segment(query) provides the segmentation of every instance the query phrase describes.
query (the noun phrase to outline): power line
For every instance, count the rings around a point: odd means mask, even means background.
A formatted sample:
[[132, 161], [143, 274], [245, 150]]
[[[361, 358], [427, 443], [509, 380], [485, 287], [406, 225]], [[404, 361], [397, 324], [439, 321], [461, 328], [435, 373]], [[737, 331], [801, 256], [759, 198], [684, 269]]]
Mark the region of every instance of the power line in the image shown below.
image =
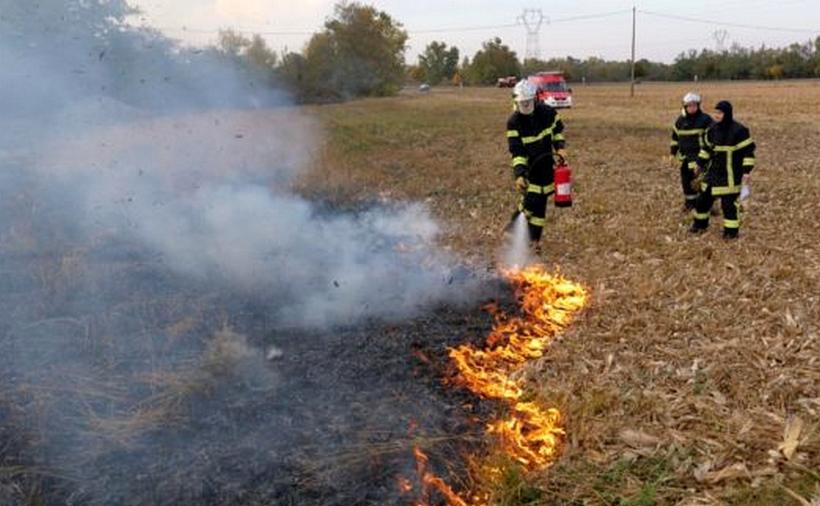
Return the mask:
[[[449, 32], [484, 31], [499, 29], [503, 29], [516, 28], [521, 26], [520, 21], [515, 23], [453, 27], [446, 27], [412, 30], [408, 30], [408, 34], [442, 33]], [[572, 16], [561, 18], [550, 18], [549, 23], [560, 23], [589, 20], [614, 16], [629, 13], [632, 9], [626, 9], [622, 10], [612, 11], [582, 15]], [[242, 29], [244, 28], [230, 28], [231, 31], [242, 34], [277, 35], [281, 36], [288, 35], [312, 35], [318, 31], [287, 30], [273, 31]], [[160, 26], [155, 28], [162, 31], [168, 31], [213, 34], [218, 33], [221, 29], [190, 28], [192, 27], [164, 27]]]
[[188, 27], [149, 27], [162, 31], [185, 32], [191, 33], [214, 34], [223, 31], [230, 31], [243, 34], [274, 35], [282, 36], [289, 35], [300, 36], [309, 35], [313, 35], [316, 31], [263, 31], [231, 28], [219, 29], [190, 28]]
[[[415, 34], [441, 32], [453, 32], [498, 29], [517, 27], [521, 26], [520, 22], [510, 24], [506, 24], [444, 28], [438, 28], [414, 30], [408, 30], [408, 34]], [[566, 22], [579, 21], [609, 17], [629, 13], [632, 9], [625, 9], [621, 10], [582, 15], [572, 16], [561, 18], [549, 18], [549, 24]]]
[[639, 10], [640, 13], [652, 16], [683, 21], [706, 24], [713, 25], [760, 30], [777, 31], [801, 33], [820, 33], [820, 29], [808, 29], [781, 27], [777, 27], [758, 25], [753, 25], [720, 21], [707, 19], [676, 15], [643, 10]]
[[522, 26], [520, 24], [516, 22], [517, 23], [493, 25], [476, 26], [453, 28], [437, 28], [418, 30], [408, 30], [408, 34], [438, 33], [447, 32], [481, 31], [499, 29], [504, 29]]
[[594, 14], [573, 16], [564, 18], [550, 19], [550, 23], [557, 23], [601, 18], [608, 17], [630, 13], [632, 9], [624, 9], [620, 10], [605, 12]]

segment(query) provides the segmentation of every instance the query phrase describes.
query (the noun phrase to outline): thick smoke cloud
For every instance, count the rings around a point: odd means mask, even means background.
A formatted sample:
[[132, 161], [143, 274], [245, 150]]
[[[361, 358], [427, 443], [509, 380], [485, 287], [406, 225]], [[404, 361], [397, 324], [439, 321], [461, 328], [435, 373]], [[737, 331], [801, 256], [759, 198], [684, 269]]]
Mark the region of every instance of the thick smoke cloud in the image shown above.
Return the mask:
[[289, 183], [309, 162], [321, 143], [316, 125], [287, 107], [286, 97], [228, 58], [211, 51], [185, 52], [155, 34], [130, 30], [119, 23], [130, 10], [121, 2], [18, 2], [2, 0], [3, 109], [17, 137], [4, 150], [33, 158], [33, 170], [49, 188], [58, 183], [67, 225], [79, 229], [91, 240], [106, 234], [135, 241], [163, 255], [167, 265], [175, 271], [246, 291], [280, 295], [275, 315], [290, 325], [348, 323], [360, 317], [397, 317], [410, 314], [432, 301], [453, 299], [465, 290], [452, 286], [451, 262], [432, 248], [437, 226], [419, 206], [374, 209], [351, 216], [322, 210], [286, 192]]
[[[347, 324], [404, 318], [440, 302], [466, 301], [473, 286], [433, 244], [438, 228], [422, 206], [393, 204], [343, 213], [327, 203], [308, 202], [288, 190], [300, 171], [309, 166], [322, 145], [321, 126], [301, 113], [265, 77], [212, 50], [184, 50], [154, 33], [129, 29], [124, 23], [131, 11], [123, 0], [0, 0], [0, 249], [0, 467], [47, 470], [10, 481], [0, 474], [0, 498], [22, 505], [27, 489], [50, 494], [44, 504], [212, 504], [247, 503], [242, 486], [272, 488], [263, 497], [276, 497], [274, 478], [287, 481], [304, 440], [292, 435], [299, 430], [321, 434], [323, 452], [342, 438], [324, 428], [345, 419], [351, 399], [371, 403], [357, 413], [360, 433], [405, 433], [407, 421], [393, 413], [394, 385], [373, 386], [386, 378], [367, 362], [332, 364], [339, 353], [361, 362], [357, 349], [338, 339], [329, 348], [320, 340], [341, 327], [353, 344], [372, 335]], [[404, 363], [396, 340], [383, 339], [379, 361]], [[290, 353], [289, 344], [321, 359], [306, 379], [299, 352]], [[272, 337], [285, 352], [277, 363], [265, 360]], [[291, 410], [299, 408], [301, 417], [294, 423]]]

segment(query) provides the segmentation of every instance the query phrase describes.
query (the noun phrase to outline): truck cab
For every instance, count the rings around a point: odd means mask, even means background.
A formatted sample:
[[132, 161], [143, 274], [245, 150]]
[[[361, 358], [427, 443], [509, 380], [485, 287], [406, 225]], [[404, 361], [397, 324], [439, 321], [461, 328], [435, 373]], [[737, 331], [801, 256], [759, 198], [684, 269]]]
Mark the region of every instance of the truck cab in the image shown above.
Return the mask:
[[570, 108], [573, 104], [571, 87], [569, 88], [561, 71], [550, 71], [546, 72], [540, 72], [527, 78], [529, 82], [536, 86], [538, 100], [554, 108]]

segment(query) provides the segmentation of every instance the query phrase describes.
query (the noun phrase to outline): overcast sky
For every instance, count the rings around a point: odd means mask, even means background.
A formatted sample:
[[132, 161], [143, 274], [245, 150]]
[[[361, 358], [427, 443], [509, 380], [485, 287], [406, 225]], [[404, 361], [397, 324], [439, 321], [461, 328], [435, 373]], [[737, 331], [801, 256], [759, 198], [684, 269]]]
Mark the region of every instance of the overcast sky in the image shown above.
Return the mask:
[[[462, 55], [472, 56], [487, 39], [498, 36], [522, 57], [527, 53], [527, 28], [519, 21], [526, 8], [531, 10], [527, 20], [531, 30], [537, 28], [538, 10], [543, 17], [538, 37], [541, 58], [571, 56], [582, 58], [593, 56], [622, 60], [629, 58], [633, 0], [567, 0], [563, 1], [439, 0], [378, 0], [365, 3], [387, 12], [409, 32], [407, 59], [412, 64], [430, 41], [437, 40], [458, 47]], [[693, 48], [717, 48], [721, 37], [726, 48], [733, 43], [757, 47], [763, 44], [776, 47], [812, 40], [820, 34], [820, 0], [637, 0], [637, 58], [671, 62], [680, 52]], [[159, 28], [167, 35], [193, 45], [202, 45], [215, 41], [217, 29], [229, 27], [249, 33], [262, 33], [273, 49], [300, 51], [313, 32], [321, 29], [325, 20], [333, 14], [334, 0], [129, 0], [145, 13], [134, 21]]]

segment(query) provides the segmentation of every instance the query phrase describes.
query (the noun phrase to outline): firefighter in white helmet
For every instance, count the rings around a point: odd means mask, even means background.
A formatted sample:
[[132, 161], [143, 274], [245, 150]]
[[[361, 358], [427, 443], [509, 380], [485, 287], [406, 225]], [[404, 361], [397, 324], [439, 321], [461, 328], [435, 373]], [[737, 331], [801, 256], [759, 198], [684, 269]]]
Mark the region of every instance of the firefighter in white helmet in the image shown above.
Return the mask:
[[511, 224], [515, 221], [519, 214], [523, 213], [527, 220], [531, 245], [536, 252], [540, 252], [540, 241], [545, 223], [545, 218], [548, 196], [554, 193], [554, 167], [556, 159], [560, 162], [566, 161], [564, 126], [559, 115], [555, 109], [537, 100], [537, 91], [534, 85], [525, 79], [516, 85], [513, 92], [514, 111], [507, 121], [507, 132], [508, 145], [512, 158], [512, 164], [516, 190], [522, 195], [517, 208], [513, 215]]
[[703, 146], [705, 133], [712, 123], [712, 118], [701, 110], [701, 96], [695, 92], [687, 92], [682, 100], [682, 109], [673, 126], [672, 133], [670, 162], [675, 167], [679, 167], [681, 185], [684, 197], [684, 211], [689, 212], [694, 209], [699, 190], [699, 184], [697, 158]]

